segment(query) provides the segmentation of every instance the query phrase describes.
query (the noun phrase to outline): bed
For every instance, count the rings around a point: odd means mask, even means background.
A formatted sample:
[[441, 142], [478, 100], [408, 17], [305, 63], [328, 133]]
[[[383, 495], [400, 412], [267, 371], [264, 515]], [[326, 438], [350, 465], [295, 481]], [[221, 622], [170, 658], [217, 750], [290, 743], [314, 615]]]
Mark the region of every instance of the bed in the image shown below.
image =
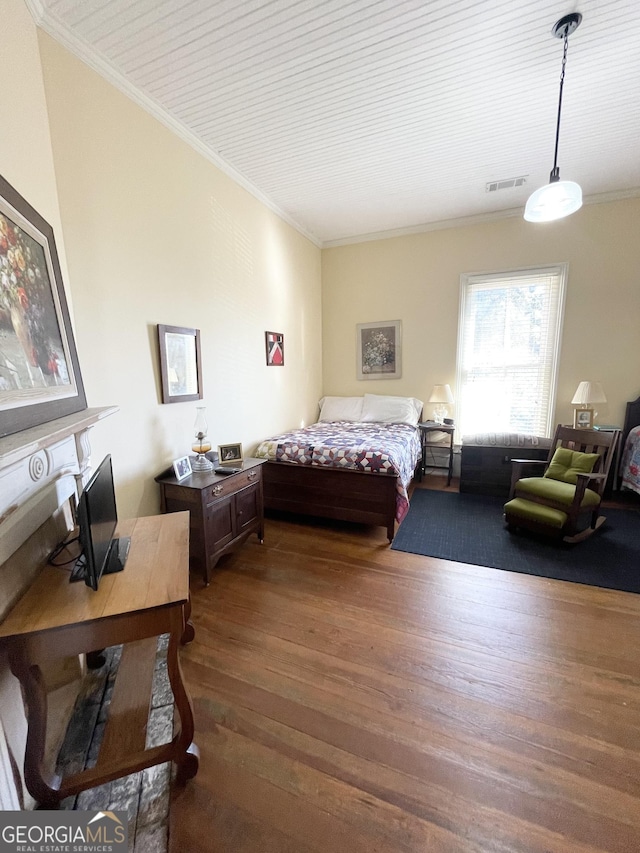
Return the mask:
[[622, 444], [622, 453], [620, 469], [620, 481], [622, 490], [630, 490], [640, 494], [640, 396], [635, 400], [627, 403], [623, 430], [621, 438]]
[[266, 439], [260, 443], [254, 455], [269, 460], [263, 467], [265, 509], [386, 527], [388, 541], [393, 541], [396, 522], [401, 523], [409, 508], [408, 489], [420, 459], [420, 439], [417, 427], [423, 403], [415, 398], [365, 394], [361, 397], [326, 397], [321, 400], [319, 421], [308, 427], [288, 432]]

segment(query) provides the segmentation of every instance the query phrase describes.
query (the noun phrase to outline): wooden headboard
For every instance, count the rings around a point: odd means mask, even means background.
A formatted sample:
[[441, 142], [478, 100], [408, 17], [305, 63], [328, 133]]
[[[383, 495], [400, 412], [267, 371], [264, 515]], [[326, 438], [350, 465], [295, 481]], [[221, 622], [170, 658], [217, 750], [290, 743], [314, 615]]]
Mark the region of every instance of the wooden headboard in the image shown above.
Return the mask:
[[640, 396], [637, 399], [626, 404], [625, 420], [621, 438], [621, 448], [624, 449], [627, 437], [630, 431], [635, 427], [640, 426]]

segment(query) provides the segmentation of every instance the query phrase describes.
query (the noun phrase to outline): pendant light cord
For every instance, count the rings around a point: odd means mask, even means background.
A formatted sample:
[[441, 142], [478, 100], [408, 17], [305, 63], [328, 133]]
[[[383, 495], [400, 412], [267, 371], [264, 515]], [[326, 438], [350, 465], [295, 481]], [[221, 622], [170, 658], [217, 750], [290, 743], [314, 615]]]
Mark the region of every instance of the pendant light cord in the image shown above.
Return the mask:
[[568, 28], [566, 28], [564, 34], [564, 45], [562, 65], [560, 81], [558, 109], [555, 144], [554, 157], [554, 163], [552, 171], [550, 175], [550, 183], [555, 182], [559, 180], [559, 170], [557, 164], [560, 126], [562, 102], [563, 93], [563, 89], [568, 48]]

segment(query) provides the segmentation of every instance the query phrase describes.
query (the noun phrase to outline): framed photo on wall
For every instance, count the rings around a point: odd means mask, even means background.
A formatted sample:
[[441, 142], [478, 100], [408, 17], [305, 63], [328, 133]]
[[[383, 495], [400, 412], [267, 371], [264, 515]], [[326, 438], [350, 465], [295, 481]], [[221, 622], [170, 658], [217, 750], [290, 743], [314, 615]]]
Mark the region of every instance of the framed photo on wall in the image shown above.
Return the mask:
[[266, 360], [267, 366], [284, 366], [284, 337], [283, 333], [269, 332], [265, 332]]
[[52, 226], [0, 175], [0, 437], [14, 433], [86, 409], [86, 400]]
[[589, 429], [593, 428], [594, 418], [594, 410], [590, 408], [574, 409], [574, 428], [582, 428]]
[[357, 380], [394, 379], [401, 377], [401, 353], [402, 349], [401, 332], [401, 320], [357, 324]]
[[162, 403], [169, 403], [193, 401], [203, 398], [202, 370], [200, 342], [200, 331], [196, 329], [158, 324], [158, 334], [162, 391]]

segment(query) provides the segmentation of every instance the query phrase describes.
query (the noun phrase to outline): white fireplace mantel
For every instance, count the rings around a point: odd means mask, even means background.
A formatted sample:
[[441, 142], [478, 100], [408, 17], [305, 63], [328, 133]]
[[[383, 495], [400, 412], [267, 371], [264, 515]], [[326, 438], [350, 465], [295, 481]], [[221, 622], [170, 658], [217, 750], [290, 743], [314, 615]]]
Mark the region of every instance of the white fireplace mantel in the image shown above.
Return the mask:
[[90, 447], [87, 433], [97, 422], [118, 411], [117, 406], [87, 409], [0, 439], [0, 566], [4, 563], [37, 528], [42, 524], [67, 500], [80, 492], [89, 467]]
[[[118, 411], [117, 406], [88, 409], [0, 439], [0, 621], [27, 588], [57, 540], [51, 540], [51, 529], [43, 527], [62, 506], [69, 507], [69, 499], [79, 494], [90, 471], [90, 457], [89, 430], [102, 419]], [[22, 776], [19, 784], [14, 777], [14, 766], [8, 757], [11, 752], [15, 766], [22, 768], [27, 732], [22, 698], [18, 682], [11, 674], [4, 656], [0, 654], [0, 809], [20, 808], [20, 790], [27, 808], [33, 807], [33, 802], [26, 791]], [[78, 672], [51, 695], [57, 697], [50, 705], [58, 710], [59, 720], [65, 720], [75, 700]], [[47, 748], [55, 754], [59, 741], [54, 736]], [[25, 557], [23, 546], [29, 547], [29, 554]], [[64, 728], [56, 731], [61, 739]], [[69, 519], [63, 515], [65, 525]]]

